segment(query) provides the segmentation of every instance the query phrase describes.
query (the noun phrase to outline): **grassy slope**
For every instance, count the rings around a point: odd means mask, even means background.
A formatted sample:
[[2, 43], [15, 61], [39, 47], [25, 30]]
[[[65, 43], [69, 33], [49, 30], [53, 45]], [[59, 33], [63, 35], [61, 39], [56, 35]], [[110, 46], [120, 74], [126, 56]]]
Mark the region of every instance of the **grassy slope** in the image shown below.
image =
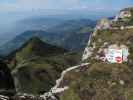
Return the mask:
[[[95, 63], [90, 65], [89, 65], [87, 70], [86, 71], [82, 71], [76, 72], [78, 71], [73, 71], [66, 75], [65, 79], [63, 80], [69, 80], [68, 84], [69, 82], [70, 89], [66, 90], [60, 97], [61, 100], [76, 100], [78, 97], [78, 100], [132, 100], [133, 98], [133, 68], [132, 70], [131, 66], [127, 66], [126, 64], [111, 64], [99, 63]], [[124, 83], [123, 86], [120, 82], [121, 80], [125, 82]], [[71, 97], [68, 95], [72, 95]]]
[[[55, 80], [59, 78], [61, 72], [68, 67], [72, 66], [80, 62], [80, 56], [81, 54], [74, 53], [70, 53], [67, 51], [63, 49], [43, 42], [39, 39], [35, 37], [28, 41], [20, 48], [14, 52], [9, 56], [10, 60], [9, 66], [13, 73], [14, 71], [19, 81], [19, 92], [31, 93], [36, 94], [46, 91], [47, 91], [55, 84]], [[15, 72], [16, 71], [17, 69], [17, 72]]]

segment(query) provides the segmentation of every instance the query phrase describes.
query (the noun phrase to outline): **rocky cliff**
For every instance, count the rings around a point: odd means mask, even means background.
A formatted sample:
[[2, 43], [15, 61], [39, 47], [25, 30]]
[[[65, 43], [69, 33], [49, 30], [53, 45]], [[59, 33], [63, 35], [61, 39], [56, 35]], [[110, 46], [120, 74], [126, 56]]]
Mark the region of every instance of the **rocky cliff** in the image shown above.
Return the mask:
[[89, 62], [89, 65], [83, 66], [80, 67], [67, 73], [64, 78], [62, 82], [61, 86], [69, 86], [69, 89], [67, 90], [59, 96], [60, 100], [132, 100], [133, 98], [133, 68], [132, 69], [133, 63], [133, 45], [132, 47], [133, 39], [133, 25], [132, 20], [133, 16], [132, 13], [133, 9], [131, 8], [127, 8], [122, 10], [121, 10], [119, 15], [118, 13], [117, 17], [117, 21], [115, 16], [115, 18], [111, 20], [105, 18], [100, 20], [97, 25], [93, 33], [92, 33], [82, 58], [83, 62]]

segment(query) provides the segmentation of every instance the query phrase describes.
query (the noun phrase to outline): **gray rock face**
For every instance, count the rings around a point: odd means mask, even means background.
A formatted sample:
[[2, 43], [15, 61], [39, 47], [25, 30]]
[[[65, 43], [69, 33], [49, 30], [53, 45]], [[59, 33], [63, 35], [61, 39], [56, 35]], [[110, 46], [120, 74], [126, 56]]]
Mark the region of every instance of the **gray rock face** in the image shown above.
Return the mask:
[[85, 49], [82, 57], [82, 61], [86, 60], [88, 58], [92, 55], [93, 48], [91, 46], [90, 48], [91, 38], [92, 37], [91, 34], [87, 45]]

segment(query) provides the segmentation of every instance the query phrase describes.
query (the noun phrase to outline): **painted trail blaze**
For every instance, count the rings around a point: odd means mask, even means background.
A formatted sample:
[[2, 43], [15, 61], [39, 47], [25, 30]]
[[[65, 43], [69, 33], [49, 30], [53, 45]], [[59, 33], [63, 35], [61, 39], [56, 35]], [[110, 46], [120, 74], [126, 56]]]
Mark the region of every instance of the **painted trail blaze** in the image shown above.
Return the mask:
[[123, 61], [127, 61], [128, 53], [128, 51], [124, 49], [108, 49], [108, 53], [106, 54], [106, 58], [108, 62], [113, 63], [122, 63]]

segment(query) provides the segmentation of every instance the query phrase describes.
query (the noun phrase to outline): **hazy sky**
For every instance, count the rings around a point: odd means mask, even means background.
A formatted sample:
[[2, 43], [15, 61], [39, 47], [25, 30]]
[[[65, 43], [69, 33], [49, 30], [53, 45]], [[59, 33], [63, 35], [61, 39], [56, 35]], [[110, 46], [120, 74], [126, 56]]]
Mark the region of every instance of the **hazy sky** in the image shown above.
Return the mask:
[[130, 6], [132, 6], [133, 4], [133, 0], [0, 0], [0, 11], [19, 11], [32, 10], [32, 9], [36, 10], [41, 9], [83, 9], [95, 11], [100, 10], [110, 11], [111, 10], [118, 10], [125, 7]]

